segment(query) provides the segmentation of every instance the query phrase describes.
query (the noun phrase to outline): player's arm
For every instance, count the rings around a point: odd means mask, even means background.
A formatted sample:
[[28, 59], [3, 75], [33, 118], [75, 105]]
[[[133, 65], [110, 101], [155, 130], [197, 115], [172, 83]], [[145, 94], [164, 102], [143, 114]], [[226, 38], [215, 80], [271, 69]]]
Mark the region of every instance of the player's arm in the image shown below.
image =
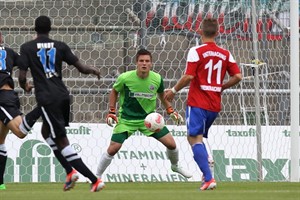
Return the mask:
[[165, 97], [167, 100], [172, 101], [174, 98], [175, 94], [183, 88], [189, 85], [189, 84], [196, 74], [196, 73], [198, 62], [200, 59], [195, 47], [189, 50], [187, 57], [187, 63], [185, 71], [185, 73], [179, 80], [176, 85], [169, 90], [167, 90]]
[[175, 94], [183, 88], [189, 85], [191, 81], [194, 77], [195, 76], [185, 74], [185, 75], [182, 76], [175, 86], [171, 89], [166, 90], [165, 97], [163, 97], [169, 101], [172, 101], [174, 98]]
[[27, 70], [24, 70], [20, 69], [19, 71], [19, 75], [18, 79], [20, 87], [24, 89], [24, 91], [29, 92], [32, 90], [33, 86], [34, 85], [29, 84], [27, 81]]
[[230, 77], [227, 82], [223, 83], [222, 87], [222, 91], [231, 87], [235, 85], [241, 81], [242, 79], [242, 75], [240, 70], [232, 54], [229, 51], [229, 55], [228, 62], [227, 72], [230, 76]]
[[61, 44], [63, 48], [64, 54], [65, 52], [64, 61], [70, 65], [72, 65], [76, 67], [79, 71], [80, 72], [84, 74], [91, 74], [96, 75], [100, 80], [100, 72], [97, 68], [83, 64], [71, 50], [69, 46], [63, 42]]
[[194, 77], [195, 76], [185, 74], [185, 75], [182, 76], [178, 82], [173, 88], [175, 91], [175, 93], [173, 91], [174, 95], [178, 90], [179, 91], [183, 88], [189, 85], [191, 81]]
[[33, 86], [27, 82], [27, 78], [28, 64], [28, 57], [26, 53], [29, 51], [23, 46], [25, 45], [21, 45], [20, 50], [20, 55], [18, 56], [17, 57], [16, 63], [19, 68], [19, 74], [18, 79], [20, 87], [24, 89], [24, 91], [29, 92], [32, 90]]
[[106, 123], [110, 126], [112, 127], [114, 123], [118, 123], [118, 120], [116, 114], [116, 104], [118, 96], [118, 92], [113, 88], [110, 93], [109, 96], [109, 111], [106, 118]]
[[109, 109], [116, 109], [116, 104], [118, 96], [118, 92], [113, 88], [112, 89], [109, 96]]
[[81, 73], [86, 74], [91, 74], [96, 75], [99, 80], [100, 78], [100, 71], [95, 67], [89, 66], [84, 64], [79, 60], [78, 60], [73, 64]]
[[181, 124], [183, 122], [183, 118], [178, 112], [174, 111], [174, 110], [171, 104], [165, 97], [166, 91], [165, 91], [161, 93], [158, 93], [158, 97], [162, 103], [166, 110], [168, 115], [170, 115], [170, 116], [172, 119], [176, 124], [177, 125]]
[[161, 92], [163, 93], [158, 93], [158, 97], [165, 108], [166, 109], [171, 106], [171, 104], [168, 100], [167, 102], [167, 99], [163, 98], [165, 97], [165, 93], [167, 92]]
[[224, 91], [224, 90], [229, 88], [235, 85], [241, 81], [242, 79], [242, 74], [240, 73], [238, 73], [230, 77], [228, 81], [222, 85], [222, 91]]

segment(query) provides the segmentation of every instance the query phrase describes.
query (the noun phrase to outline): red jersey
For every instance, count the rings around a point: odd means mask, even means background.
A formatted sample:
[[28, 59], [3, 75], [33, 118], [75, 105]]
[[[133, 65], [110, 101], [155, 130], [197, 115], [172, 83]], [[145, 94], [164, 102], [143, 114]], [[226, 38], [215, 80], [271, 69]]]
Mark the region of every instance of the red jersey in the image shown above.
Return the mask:
[[188, 53], [187, 60], [186, 70], [185, 74], [194, 76], [194, 79], [191, 81], [188, 96], [187, 103], [189, 106], [198, 107], [207, 110], [215, 112], [219, 112], [221, 109], [221, 92], [223, 80], [227, 71], [230, 76], [240, 73], [240, 70], [234, 59], [232, 55], [229, 51], [218, 46], [213, 42], [209, 42], [202, 45], [195, 47], [191, 48]]

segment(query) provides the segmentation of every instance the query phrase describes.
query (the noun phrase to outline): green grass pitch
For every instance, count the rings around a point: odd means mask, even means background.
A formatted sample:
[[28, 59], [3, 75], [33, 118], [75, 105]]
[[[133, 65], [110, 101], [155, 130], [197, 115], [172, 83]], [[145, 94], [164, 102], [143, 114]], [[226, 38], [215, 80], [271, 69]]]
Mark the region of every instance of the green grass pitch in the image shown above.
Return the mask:
[[250, 200], [300, 200], [300, 183], [280, 182], [218, 182], [218, 186], [216, 190], [203, 191], [199, 191], [199, 182], [162, 182], [152, 183], [130, 182], [128, 183], [106, 183], [106, 188], [99, 192], [95, 193], [91, 193], [89, 190], [90, 185], [87, 183], [77, 183], [73, 190], [66, 192], [62, 192], [63, 183], [10, 183], [6, 184], [7, 188], [6, 190], [0, 190], [0, 199], [3, 200], [97, 200], [169, 200]]

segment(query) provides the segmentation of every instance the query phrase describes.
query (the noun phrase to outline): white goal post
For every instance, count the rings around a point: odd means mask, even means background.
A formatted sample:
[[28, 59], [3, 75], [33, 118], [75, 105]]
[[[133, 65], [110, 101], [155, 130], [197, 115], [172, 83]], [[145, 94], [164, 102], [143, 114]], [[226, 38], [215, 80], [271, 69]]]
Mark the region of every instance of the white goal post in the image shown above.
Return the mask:
[[291, 66], [291, 134], [291, 170], [290, 181], [295, 182], [299, 182], [300, 178], [299, 164], [300, 150], [299, 127], [299, 82], [299, 24], [299, 14], [300, 16], [299, 9], [299, 1], [290, 1], [290, 5], [291, 27], [290, 32], [291, 38], [290, 40], [291, 44], [290, 48], [291, 52], [290, 58]]

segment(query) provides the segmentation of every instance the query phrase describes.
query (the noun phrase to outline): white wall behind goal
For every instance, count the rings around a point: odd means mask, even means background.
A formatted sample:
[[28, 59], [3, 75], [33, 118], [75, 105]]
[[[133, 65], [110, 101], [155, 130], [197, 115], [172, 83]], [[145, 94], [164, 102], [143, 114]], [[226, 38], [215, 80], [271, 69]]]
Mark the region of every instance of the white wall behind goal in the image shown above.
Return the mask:
[[[201, 174], [194, 161], [191, 149], [186, 139], [186, 126], [168, 126], [176, 141], [179, 148], [180, 156], [180, 165], [190, 171], [194, 176], [188, 180], [180, 175], [171, 171], [170, 167], [170, 163], [165, 153], [165, 147], [154, 139], [145, 136], [138, 132], [127, 140], [106, 171], [103, 178], [105, 182], [142, 182], [201, 181]], [[208, 145], [215, 161], [214, 175], [218, 181], [258, 181], [256, 142], [256, 133], [255, 126], [213, 126], [210, 131], [207, 147]], [[18, 139], [12, 134], [9, 135], [6, 143], [8, 151], [8, 162], [5, 177], [5, 182], [63, 182], [65, 178], [65, 172], [55, 158], [51, 150], [42, 138], [40, 133], [41, 127], [41, 123], [37, 123], [34, 127], [33, 131], [23, 140]], [[289, 126], [266, 126], [262, 128], [262, 151], [263, 181], [289, 181], [290, 152], [290, 137]], [[106, 151], [110, 141], [112, 129], [105, 124], [95, 124], [73, 123], [67, 130], [68, 135], [71, 145], [78, 153], [90, 169], [95, 173], [97, 168], [100, 156]], [[79, 181], [83, 182], [87, 181], [86, 177], [81, 176]]]

